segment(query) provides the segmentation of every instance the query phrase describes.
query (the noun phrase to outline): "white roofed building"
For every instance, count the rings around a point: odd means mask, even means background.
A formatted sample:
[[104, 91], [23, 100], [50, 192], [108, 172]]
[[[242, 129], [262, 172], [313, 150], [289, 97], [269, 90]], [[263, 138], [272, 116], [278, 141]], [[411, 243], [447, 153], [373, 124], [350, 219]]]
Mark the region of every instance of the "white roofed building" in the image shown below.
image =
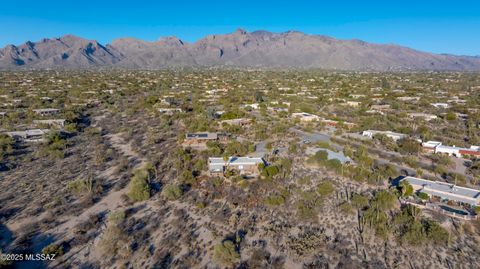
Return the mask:
[[240, 174], [248, 174], [255, 175], [259, 173], [258, 166], [260, 164], [266, 164], [263, 158], [257, 157], [229, 157], [227, 161], [222, 157], [210, 157], [208, 160], [208, 167], [210, 173], [223, 173], [227, 169], [234, 169], [240, 172]]
[[322, 118], [316, 115], [304, 112], [299, 112], [301, 113], [292, 113], [292, 117], [300, 119], [300, 121], [305, 122], [318, 121], [322, 119]]
[[372, 138], [377, 134], [381, 134], [386, 136], [394, 140], [395, 141], [408, 137], [408, 135], [400, 133], [398, 133], [390, 131], [386, 131], [370, 130], [366, 130], [362, 132], [362, 135], [367, 137]]
[[399, 181], [406, 181], [412, 186], [414, 190], [418, 192], [422, 192], [427, 194], [431, 197], [437, 197], [443, 200], [452, 201], [464, 204], [468, 204], [474, 206], [478, 206], [480, 203], [480, 191], [475, 189], [463, 187], [448, 183], [436, 181], [432, 181], [414, 177], [405, 177]]
[[40, 142], [44, 141], [44, 136], [51, 130], [45, 129], [31, 129], [29, 130], [21, 131], [17, 131], [5, 132], [5, 134], [11, 137], [17, 141], [32, 142]]

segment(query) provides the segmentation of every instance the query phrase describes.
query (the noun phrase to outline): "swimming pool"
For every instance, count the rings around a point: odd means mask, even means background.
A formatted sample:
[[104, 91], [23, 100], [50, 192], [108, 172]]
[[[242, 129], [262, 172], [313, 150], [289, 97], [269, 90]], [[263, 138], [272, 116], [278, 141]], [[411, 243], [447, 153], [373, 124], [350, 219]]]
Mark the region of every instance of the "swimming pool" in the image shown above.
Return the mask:
[[439, 207], [444, 210], [450, 212], [460, 215], [469, 215], [468, 213], [462, 210], [452, 208], [444, 205], [440, 205]]

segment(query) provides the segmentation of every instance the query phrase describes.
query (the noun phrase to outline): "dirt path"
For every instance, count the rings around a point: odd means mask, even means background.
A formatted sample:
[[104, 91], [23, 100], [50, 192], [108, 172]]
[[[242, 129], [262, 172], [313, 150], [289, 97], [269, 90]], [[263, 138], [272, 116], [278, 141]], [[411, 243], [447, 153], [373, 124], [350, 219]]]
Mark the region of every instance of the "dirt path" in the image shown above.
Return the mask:
[[[68, 232], [78, 224], [84, 221], [88, 220], [89, 216], [98, 214], [111, 212], [122, 206], [122, 195], [126, 194], [127, 189], [126, 187], [117, 191], [113, 191], [104, 196], [101, 201], [95, 204], [84, 211], [78, 216], [68, 218], [68, 220], [59, 226], [55, 227], [50, 233], [62, 237], [68, 234]], [[111, 141], [113, 147], [131, 160], [136, 160], [140, 161], [136, 164], [135, 168], [140, 168], [146, 164], [146, 160], [140, 157], [133, 149], [130, 143], [125, 143], [119, 133], [105, 136]], [[110, 167], [101, 174], [109, 179], [113, 176], [114, 167]]]
[[[61, 224], [48, 232], [59, 238], [62, 238], [67, 235], [69, 231], [79, 223], [88, 219], [89, 215], [113, 211], [122, 205], [122, 195], [126, 193], [126, 188], [117, 191], [113, 191], [109, 193], [99, 202], [88, 208], [79, 215], [77, 216], [69, 216], [59, 221], [65, 221]], [[110, 141], [113, 147], [119, 151], [123, 155], [127, 157], [131, 161], [137, 162], [135, 168], [139, 168], [145, 165], [146, 160], [140, 157], [133, 149], [130, 143], [126, 143], [120, 134], [112, 134], [106, 136]], [[48, 214], [45, 212], [35, 219], [29, 218], [31, 217], [13, 221], [15, 222], [6, 223], [7, 228], [11, 231], [14, 232], [26, 225], [35, 221], [39, 221]], [[108, 179], [113, 179], [113, 174], [115, 170], [115, 167], [110, 167], [99, 175]]]

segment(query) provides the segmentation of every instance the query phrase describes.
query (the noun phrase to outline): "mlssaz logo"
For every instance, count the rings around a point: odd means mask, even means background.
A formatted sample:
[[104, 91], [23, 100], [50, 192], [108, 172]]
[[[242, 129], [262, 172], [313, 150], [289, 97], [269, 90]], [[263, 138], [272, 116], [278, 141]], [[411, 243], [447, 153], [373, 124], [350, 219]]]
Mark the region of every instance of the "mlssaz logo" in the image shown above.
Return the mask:
[[56, 254], [26, 254], [25, 259], [25, 260], [38, 261], [51, 261], [55, 260]]

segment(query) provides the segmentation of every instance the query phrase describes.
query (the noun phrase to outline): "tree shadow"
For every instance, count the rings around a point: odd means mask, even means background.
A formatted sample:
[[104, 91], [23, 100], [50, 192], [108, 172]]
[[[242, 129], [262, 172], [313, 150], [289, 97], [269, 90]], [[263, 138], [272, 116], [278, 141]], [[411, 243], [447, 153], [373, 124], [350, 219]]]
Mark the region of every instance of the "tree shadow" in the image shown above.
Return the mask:
[[13, 233], [4, 225], [0, 223], [0, 249], [3, 253], [8, 252], [10, 246], [13, 241]]

